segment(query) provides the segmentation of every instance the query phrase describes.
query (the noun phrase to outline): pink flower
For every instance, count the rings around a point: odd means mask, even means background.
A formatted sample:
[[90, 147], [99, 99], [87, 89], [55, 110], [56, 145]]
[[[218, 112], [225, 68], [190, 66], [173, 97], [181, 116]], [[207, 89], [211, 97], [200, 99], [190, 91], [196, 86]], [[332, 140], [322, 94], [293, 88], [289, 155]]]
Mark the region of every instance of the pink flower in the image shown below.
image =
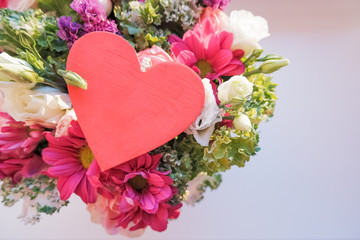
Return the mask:
[[152, 48], [142, 51], [137, 54], [140, 64], [142, 72], [143, 71], [145, 71], [151, 68], [151, 67], [163, 62], [172, 62], [173, 60], [163, 49], [155, 45]]
[[78, 194], [85, 203], [92, 203], [96, 202], [97, 194], [97, 190], [100, 185], [99, 179], [99, 174], [100, 170], [89, 147], [78, 122], [73, 121], [70, 128], [68, 128], [68, 136], [64, 136], [57, 138], [49, 133], [46, 134], [46, 138], [49, 142], [49, 147], [44, 149], [42, 153], [44, 161], [52, 166], [47, 171], [48, 175], [55, 178], [58, 178], [57, 185], [62, 200], [67, 200], [72, 193]]
[[109, 198], [99, 195], [98, 196], [96, 203], [92, 204], [88, 204], [87, 209], [90, 213], [92, 222], [100, 224], [105, 228], [108, 233], [113, 235], [118, 234], [124, 235], [128, 237], [139, 237], [144, 234], [145, 229], [139, 229], [135, 231], [128, 230], [134, 225], [130, 223], [126, 229], [118, 225], [118, 221], [117, 219], [120, 213], [118, 203], [120, 202], [118, 198], [122, 198], [118, 193], [116, 196]]
[[20, 182], [23, 177], [29, 178], [39, 173], [46, 165], [38, 155], [34, 154], [34, 152], [40, 141], [44, 139], [43, 133], [43, 129], [37, 125], [26, 126], [24, 122], [17, 122], [10, 116], [7, 113], [1, 112], [0, 117], [2, 123], [0, 137], [0, 179], [11, 177], [14, 183]]
[[28, 178], [32, 177], [40, 173], [46, 166], [46, 165], [41, 158], [41, 157], [35, 154], [31, 154], [29, 157], [23, 158], [11, 158], [3, 160], [0, 160], [0, 179], [3, 179], [7, 177], [11, 177], [13, 182], [15, 184], [21, 181], [23, 177]]
[[3, 126], [1, 127], [0, 142], [0, 150], [1, 154], [0, 159], [5, 157], [6, 158], [11, 157], [22, 158], [27, 156], [34, 151], [40, 141], [44, 138], [43, 133], [43, 128], [37, 125], [26, 126], [25, 122], [21, 122], [15, 121], [8, 113], [1, 112], [0, 116], [3, 120]]
[[182, 39], [173, 35], [169, 36], [169, 41], [172, 45], [171, 46], [172, 57], [178, 62], [182, 63], [190, 67], [199, 74], [201, 78], [207, 78], [213, 80], [222, 76], [233, 76], [242, 74], [245, 70], [245, 66], [240, 60], [244, 53], [242, 50], [231, 51], [231, 48], [233, 40], [233, 35], [227, 31], [217, 32], [210, 18], [197, 24], [192, 31], [191, 29], [185, 33]]
[[118, 200], [118, 208], [119, 214], [117, 218], [117, 224], [125, 229], [129, 227], [129, 223], [134, 225], [128, 230], [132, 231], [143, 228], [149, 225], [153, 229], [157, 231], [164, 231], [167, 227], [167, 222], [168, 218], [176, 218], [179, 214], [178, 210], [182, 205], [171, 206], [167, 203], [178, 190], [172, 186], [174, 180], [167, 176], [168, 172], [161, 172], [156, 170], [162, 155], [151, 156], [146, 154], [122, 164], [104, 173], [101, 180], [105, 187], [100, 193], [110, 198], [115, 196]]

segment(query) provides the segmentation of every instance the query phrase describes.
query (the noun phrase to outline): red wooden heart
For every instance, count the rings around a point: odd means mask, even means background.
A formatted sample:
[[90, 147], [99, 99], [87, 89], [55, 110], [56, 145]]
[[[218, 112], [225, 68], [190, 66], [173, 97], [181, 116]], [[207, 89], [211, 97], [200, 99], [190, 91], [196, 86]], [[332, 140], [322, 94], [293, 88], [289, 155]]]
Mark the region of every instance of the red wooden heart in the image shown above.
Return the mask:
[[153, 67], [146, 72], [141, 72], [139, 62], [135, 51], [131, 45], [121, 37], [114, 34], [103, 32], [94, 32], [81, 37], [72, 47], [67, 60], [67, 69], [77, 73], [87, 81], [89, 87], [85, 90], [72, 86], [68, 86], [70, 97], [79, 122], [91, 149], [101, 169], [105, 170], [132, 159], [156, 148], [174, 138], [186, 129], [197, 117], [201, 111], [204, 103], [204, 90], [201, 80], [191, 69], [184, 65], [171, 62], [165, 62]]

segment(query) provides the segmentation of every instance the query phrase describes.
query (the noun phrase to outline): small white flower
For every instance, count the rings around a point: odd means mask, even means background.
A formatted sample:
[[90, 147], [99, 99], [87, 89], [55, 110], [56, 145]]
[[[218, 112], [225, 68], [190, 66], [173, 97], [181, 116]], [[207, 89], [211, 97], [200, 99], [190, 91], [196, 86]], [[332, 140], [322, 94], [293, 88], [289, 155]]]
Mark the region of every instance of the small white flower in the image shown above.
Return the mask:
[[234, 76], [232, 77], [227, 81], [221, 84], [218, 88], [218, 97], [221, 103], [223, 104], [227, 104], [231, 102], [233, 98], [238, 97], [246, 98], [247, 97], [252, 93], [254, 84], [248, 81], [248, 79], [242, 76], [238, 75], [239, 76]]
[[201, 113], [195, 121], [190, 125], [188, 129], [185, 130], [185, 133], [189, 134], [193, 134], [195, 139], [199, 144], [206, 147], [209, 143], [210, 138], [214, 131], [216, 123], [222, 121], [220, 114], [220, 110], [216, 102], [212, 87], [209, 80], [205, 78], [202, 81], [204, 86], [205, 92], [205, 100], [203, 108]]
[[232, 48], [232, 50], [240, 49], [244, 50], [246, 56], [250, 54], [254, 50], [260, 48], [259, 41], [264, 38], [269, 36], [268, 29], [268, 25], [267, 21], [263, 18], [259, 16], [254, 16], [251, 12], [244, 10], [235, 10], [230, 13], [229, 22], [224, 30], [233, 33], [234, 37]]
[[238, 130], [243, 131], [247, 131], [247, 132], [251, 131], [252, 127], [251, 121], [250, 120], [247, 115], [243, 114], [238, 115], [240, 116], [235, 117], [235, 118], [233, 122], [234, 127]]

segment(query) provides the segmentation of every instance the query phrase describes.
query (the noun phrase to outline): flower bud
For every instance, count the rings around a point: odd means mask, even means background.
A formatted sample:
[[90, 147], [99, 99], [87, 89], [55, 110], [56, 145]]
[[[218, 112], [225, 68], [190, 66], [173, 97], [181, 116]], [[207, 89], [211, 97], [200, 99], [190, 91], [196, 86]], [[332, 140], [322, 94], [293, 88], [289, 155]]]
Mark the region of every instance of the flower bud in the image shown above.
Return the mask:
[[279, 60], [283, 58], [282, 56], [275, 54], [269, 54], [265, 56], [265, 57], [257, 59], [257, 61], [264, 61], [262, 62], [269, 60]]
[[103, 6], [106, 12], [106, 15], [109, 16], [111, 14], [112, 10], [112, 1], [110, 0], [99, 0], [99, 1]]
[[259, 69], [262, 73], [269, 74], [274, 72], [285, 66], [286, 66], [290, 63], [288, 59], [282, 59], [278, 60], [268, 60], [263, 63], [259, 68]]
[[45, 80], [42, 78], [35, 72], [30, 68], [26, 66], [18, 64], [2, 63], [0, 63], [0, 80], [2, 81], [6, 81], [27, 82], [33, 82], [31, 83], [38, 82], [42, 82]]
[[252, 127], [252, 126], [251, 122], [247, 115], [239, 113], [241, 114], [235, 118], [233, 121], [233, 125], [237, 130], [242, 131], [247, 131], [247, 132], [251, 131]]
[[62, 76], [67, 84], [87, 90], [87, 83], [80, 75], [76, 73], [71, 71], [67, 71], [59, 69], [57, 72], [60, 76]]

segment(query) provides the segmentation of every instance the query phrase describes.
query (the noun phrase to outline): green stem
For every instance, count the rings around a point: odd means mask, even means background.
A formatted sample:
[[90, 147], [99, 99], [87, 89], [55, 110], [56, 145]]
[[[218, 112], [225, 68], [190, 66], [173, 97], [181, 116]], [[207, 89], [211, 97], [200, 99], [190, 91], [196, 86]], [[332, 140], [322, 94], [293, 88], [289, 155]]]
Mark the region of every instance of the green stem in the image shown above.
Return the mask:
[[261, 73], [260, 69], [257, 69], [253, 70], [249, 72], [244, 73], [243, 76], [248, 77], [254, 74], [257, 74]]

